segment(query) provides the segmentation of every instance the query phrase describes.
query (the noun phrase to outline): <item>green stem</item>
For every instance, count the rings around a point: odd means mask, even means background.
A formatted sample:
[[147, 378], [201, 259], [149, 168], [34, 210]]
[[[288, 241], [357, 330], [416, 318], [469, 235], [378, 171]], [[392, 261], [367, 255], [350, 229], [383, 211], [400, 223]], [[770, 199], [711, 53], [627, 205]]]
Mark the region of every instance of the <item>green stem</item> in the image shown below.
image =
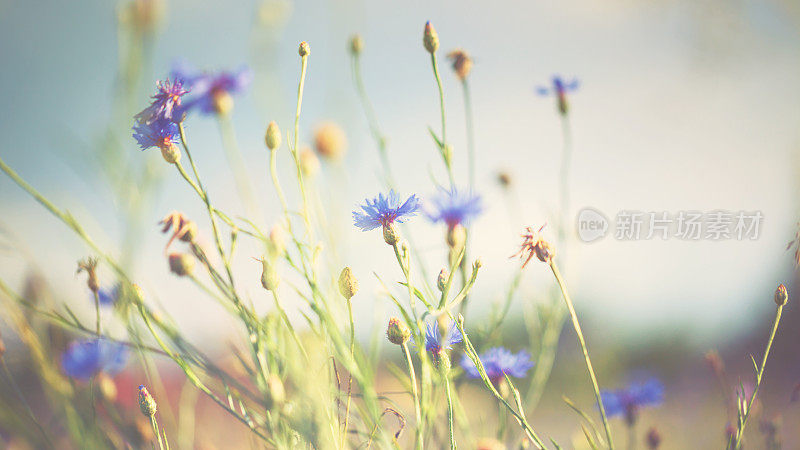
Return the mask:
[[446, 131], [446, 122], [444, 98], [443, 89], [435, 52], [431, 52], [431, 61], [434, 74], [437, 84], [439, 97], [441, 120], [442, 133], [441, 140], [441, 152], [444, 158], [450, 183], [452, 189], [455, 185], [455, 181], [452, 168], [452, 157], [447, 146]]
[[583, 354], [601, 416], [605, 431], [609, 449], [613, 450], [614, 447], [610, 428], [600, 392], [599, 387], [589, 355], [588, 350], [574, 307], [571, 299], [567, 291], [565, 283], [555, 262], [551, 259], [549, 265], [556, 279], [570, 314], [574, 328], [576, 332]]
[[473, 115], [471, 97], [470, 91], [467, 79], [465, 77], [462, 82], [465, 110], [465, 116], [467, 136], [468, 152], [469, 187], [471, 191], [474, 188], [475, 180], [475, 144]]
[[[341, 440], [341, 447], [344, 448], [349, 424], [349, 419], [352, 396], [352, 375], [348, 374], [347, 393], [343, 430]], [[352, 303], [350, 299], [347, 299], [347, 305], [349, 317], [350, 333], [350, 355], [355, 360], [354, 352], [355, 348], [355, 338], [353, 314], [352, 307]]]
[[100, 307], [99, 294], [97, 291], [93, 291], [94, 301], [95, 305], [96, 319], [96, 334], [98, 338], [99, 338], [101, 334], [100, 321]]
[[778, 304], [775, 318], [762, 360], [761, 364], [756, 374], [756, 384], [752, 396], [748, 402], [746, 410], [737, 431], [734, 448], [738, 450], [741, 448], [744, 430], [748, 420], [760, 387], [767, 359], [775, 336], [777, 331], [782, 312], [783, 306]]
[[402, 344], [402, 349], [408, 365], [415, 411], [415, 417], [417, 424], [415, 435], [416, 442], [415, 445], [415, 449], [421, 450], [423, 447], [422, 418], [421, 414], [419, 393], [418, 391], [415, 370], [411, 356], [406, 342]]
[[300, 79], [298, 88], [296, 113], [294, 127], [294, 146], [290, 149], [296, 164], [296, 171], [301, 193], [303, 205], [302, 215], [304, 220], [308, 237], [312, 236], [312, 228], [309, 213], [308, 198], [305, 187], [299, 157], [299, 122], [302, 104], [304, 85], [307, 68], [308, 55], [301, 56], [301, 68]]
[[150, 419], [152, 428], [158, 439], [159, 447], [161, 450], [165, 449], [164, 448], [161, 436], [157, 422], [155, 418], [155, 414], [151, 414], [153, 415], [150, 415]]
[[[453, 409], [452, 398], [451, 394], [450, 383], [448, 375], [444, 372], [442, 372], [442, 376], [444, 381], [446, 392], [448, 408], [448, 416], [449, 434], [450, 450], [456, 450], [457, 447], [455, 439], [455, 431]], [[450, 357], [445, 355], [444, 357]]]

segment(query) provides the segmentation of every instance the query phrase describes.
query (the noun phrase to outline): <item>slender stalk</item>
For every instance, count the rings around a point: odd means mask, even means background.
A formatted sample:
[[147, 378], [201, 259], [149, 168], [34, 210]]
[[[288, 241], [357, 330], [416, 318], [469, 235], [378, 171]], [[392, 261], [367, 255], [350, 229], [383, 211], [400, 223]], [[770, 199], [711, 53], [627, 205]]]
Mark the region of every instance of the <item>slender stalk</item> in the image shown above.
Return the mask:
[[296, 112], [294, 127], [294, 144], [290, 150], [294, 158], [296, 166], [298, 182], [300, 187], [303, 205], [302, 215], [305, 223], [307, 233], [309, 237], [312, 235], [312, 228], [309, 213], [308, 198], [305, 187], [299, 157], [299, 122], [302, 104], [304, 85], [307, 68], [308, 56], [304, 54], [301, 58], [301, 70], [298, 88]]
[[280, 303], [279, 298], [276, 291], [272, 289], [272, 293], [276, 307], [280, 313], [283, 320], [285, 324], [289, 330], [292, 337], [307, 362], [310, 361], [307, 353], [300, 339], [290, 321], [288, 316], [286, 312]]
[[574, 328], [578, 337], [579, 343], [582, 350], [587, 368], [600, 412], [605, 431], [609, 449], [613, 450], [614, 447], [610, 428], [600, 392], [599, 387], [589, 355], [587, 346], [571, 299], [567, 291], [565, 283], [554, 261], [551, 258], [549, 265], [556, 279], [570, 314]]
[[[341, 440], [341, 447], [344, 448], [349, 422], [350, 409], [352, 396], [352, 375], [348, 374], [347, 393], [346, 407], [345, 408], [344, 425]], [[350, 299], [347, 299], [347, 307], [349, 316], [350, 334], [350, 351], [351, 357], [355, 359], [354, 355], [355, 345], [355, 338], [353, 314], [352, 307], [352, 303]]]
[[94, 291], [93, 292], [94, 301], [95, 305], [96, 321], [96, 334], [98, 338], [99, 338], [101, 334], [100, 323], [100, 305], [99, 296], [98, 292]]
[[471, 95], [467, 78], [465, 77], [462, 81], [463, 94], [464, 99], [466, 130], [467, 134], [469, 183], [469, 188], [473, 190], [475, 183], [475, 144], [473, 114], [472, 108]]
[[441, 79], [439, 72], [437, 60], [435, 52], [431, 52], [431, 62], [438, 89], [440, 108], [442, 133], [441, 138], [441, 150], [447, 170], [451, 188], [455, 187], [455, 181], [452, 168], [452, 159], [447, 145], [446, 132], [446, 122], [444, 97]]
[[151, 424], [152, 428], [158, 439], [159, 447], [161, 450], [165, 449], [164, 448], [161, 436], [157, 422], [155, 418], [155, 414], [151, 414], [150, 417]]
[[422, 416], [421, 418], [420, 400], [417, 385], [415, 370], [411, 356], [406, 342], [402, 344], [402, 349], [408, 365], [413, 398], [415, 411], [415, 417], [417, 424], [415, 435], [415, 449], [423, 449]]
[[756, 373], [756, 384], [752, 395], [747, 404], [747, 408], [737, 430], [734, 448], [738, 450], [741, 448], [744, 431], [760, 387], [767, 359], [775, 336], [777, 331], [782, 312], [783, 306], [778, 304], [775, 318], [762, 360], [761, 364]]
[[367, 95], [364, 85], [361, 71], [360, 58], [359, 53], [353, 53], [353, 72], [354, 80], [359, 98], [366, 115], [370, 131], [377, 144], [382, 167], [387, 182], [391, 187], [394, 183], [388, 158], [386, 140], [380, 130], [374, 109]]
[[250, 177], [247, 171], [246, 164], [239, 148], [231, 119], [227, 114], [218, 114], [218, 123], [228, 163], [233, 172], [236, 186], [240, 197], [243, 202], [249, 217], [256, 218], [258, 210], [253, 188]]
[[447, 399], [448, 409], [449, 440], [450, 446], [450, 450], [456, 450], [457, 447], [455, 439], [455, 432], [452, 397], [451, 394], [450, 383], [448, 375], [443, 370], [442, 375], [444, 381]]

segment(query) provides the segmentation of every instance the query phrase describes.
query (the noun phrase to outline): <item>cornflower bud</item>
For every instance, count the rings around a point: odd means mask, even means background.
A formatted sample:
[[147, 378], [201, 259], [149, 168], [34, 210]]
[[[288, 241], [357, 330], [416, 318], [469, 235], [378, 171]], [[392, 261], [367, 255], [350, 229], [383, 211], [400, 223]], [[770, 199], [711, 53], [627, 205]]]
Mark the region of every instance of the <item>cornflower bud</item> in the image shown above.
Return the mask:
[[397, 318], [392, 317], [389, 321], [387, 328], [387, 337], [390, 342], [397, 345], [402, 345], [406, 343], [410, 339], [411, 333], [410, 329]]
[[274, 150], [280, 147], [282, 140], [280, 129], [275, 121], [271, 121], [268, 125], [266, 130], [265, 141], [266, 145], [270, 150]]
[[161, 146], [160, 148], [163, 159], [170, 164], [175, 164], [180, 161], [181, 157], [181, 153], [179, 147], [173, 143], [168, 144], [170, 145]]
[[96, 272], [96, 269], [98, 262], [96, 258], [90, 258], [85, 259], [78, 262], [78, 268], [76, 273], [80, 273], [85, 271], [87, 274], [87, 286], [93, 293], [97, 293], [99, 290], [99, 283]]
[[443, 268], [440, 272], [438, 276], [437, 282], [437, 286], [440, 292], [443, 292], [446, 286], [449, 276], [447, 269]]
[[349, 300], [357, 293], [359, 287], [357, 280], [353, 274], [352, 269], [348, 266], [341, 271], [338, 281], [339, 290], [342, 296]]
[[314, 135], [314, 146], [318, 154], [324, 158], [337, 160], [342, 158], [346, 150], [347, 144], [347, 140], [343, 130], [336, 124], [332, 122], [324, 122], [316, 128]]
[[452, 227], [449, 227], [447, 233], [446, 238], [448, 246], [452, 249], [456, 249], [460, 250], [463, 246], [466, 241], [466, 229], [461, 225], [459, 224]]
[[145, 417], [151, 417], [156, 414], [157, 410], [157, 405], [154, 399], [148, 391], [144, 385], [139, 385], [138, 400], [140, 410]]
[[788, 292], [786, 287], [781, 283], [777, 288], [775, 292], [774, 299], [775, 303], [779, 306], [782, 306], [786, 304], [788, 300]]
[[301, 170], [304, 176], [311, 177], [315, 176], [319, 172], [320, 166], [320, 162], [315, 153], [308, 147], [305, 147], [300, 150], [299, 157]]
[[305, 57], [309, 55], [310, 53], [310, 48], [309, 44], [305, 41], [302, 41], [299, 45], [299, 54], [301, 57]]
[[361, 53], [363, 49], [364, 45], [364, 41], [360, 35], [356, 34], [351, 37], [350, 44], [350, 51], [353, 55], [357, 55]]
[[432, 54], [436, 52], [439, 47], [439, 40], [437, 32], [428, 20], [425, 25], [424, 32], [423, 41], [424, 47], [428, 52]]
[[383, 236], [386, 243], [390, 245], [396, 245], [399, 239], [399, 234], [394, 224], [383, 225]]
[[263, 257], [259, 260], [262, 264], [262, 270], [261, 283], [265, 290], [273, 291], [279, 287], [280, 281], [280, 277], [275, 269], [273, 264], [271, 264], [268, 258]]
[[229, 114], [233, 108], [234, 104], [233, 98], [226, 90], [222, 89], [218, 89], [212, 93], [212, 105], [215, 112], [219, 115], [224, 116]]
[[473, 61], [467, 52], [461, 49], [457, 49], [448, 53], [447, 56], [451, 61], [453, 70], [461, 81], [465, 80], [469, 74], [473, 65]]
[[193, 272], [195, 264], [195, 260], [191, 255], [183, 253], [171, 253], [168, 257], [169, 268], [175, 275], [182, 276], [191, 275]]

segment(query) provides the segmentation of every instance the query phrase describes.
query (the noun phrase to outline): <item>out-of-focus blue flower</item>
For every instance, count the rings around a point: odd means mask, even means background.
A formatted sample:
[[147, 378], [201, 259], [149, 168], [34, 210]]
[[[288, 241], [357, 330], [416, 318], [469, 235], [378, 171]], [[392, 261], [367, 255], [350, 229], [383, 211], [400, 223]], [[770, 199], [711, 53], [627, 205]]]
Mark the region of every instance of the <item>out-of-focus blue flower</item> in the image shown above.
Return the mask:
[[555, 74], [552, 78], [552, 87], [541, 86], [537, 87], [536, 91], [539, 95], [546, 96], [552, 94], [556, 96], [558, 109], [562, 115], [566, 115], [568, 111], [569, 107], [566, 93], [576, 91], [579, 86], [579, 81], [574, 78], [570, 80], [566, 80]]
[[191, 69], [186, 64], [180, 63], [173, 68], [172, 73], [173, 77], [184, 80], [184, 84], [188, 86], [191, 91], [191, 99], [180, 108], [180, 114], [196, 108], [205, 114], [219, 113], [220, 98], [238, 93], [246, 89], [252, 81], [253, 75], [251, 70], [247, 66], [242, 66], [234, 71], [222, 71], [214, 73], [199, 72]]
[[353, 211], [354, 225], [364, 231], [368, 231], [382, 226], [387, 227], [393, 224], [394, 222], [403, 223], [403, 216], [415, 216], [420, 206], [420, 201], [416, 195], [411, 195], [406, 201], [401, 204], [400, 197], [391, 189], [386, 197], [381, 192], [374, 200], [366, 199], [365, 204], [360, 207], [365, 212]]
[[100, 288], [97, 293], [100, 304], [106, 306], [111, 306], [116, 302], [119, 297], [120, 291], [120, 285], [118, 284], [111, 288]]
[[176, 78], [171, 82], [168, 77], [165, 81], [157, 81], [157, 93], [152, 96], [153, 101], [150, 105], [135, 116], [135, 120], [148, 124], [158, 120], [164, 119], [171, 120], [180, 119], [175, 113], [181, 104], [181, 97], [190, 91], [185, 89], [182, 80]]
[[[502, 347], [495, 347], [481, 354], [480, 358], [489, 379], [496, 382], [504, 378], [504, 374], [517, 378], [521, 378], [525, 377], [528, 370], [535, 365], [530, 359], [530, 355], [525, 351], [521, 351], [516, 354]], [[469, 378], [481, 378], [477, 367], [467, 355], [463, 355], [461, 365]]]
[[432, 200], [434, 211], [428, 212], [428, 218], [434, 222], [444, 222], [450, 228], [467, 223], [481, 213], [482, 207], [480, 196], [470, 192], [464, 193], [459, 191], [454, 187], [449, 190], [441, 189], [439, 193]]
[[128, 359], [128, 350], [123, 344], [99, 338], [78, 341], [72, 342], [62, 355], [61, 364], [64, 373], [71, 377], [85, 380], [101, 372], [114, 375], [123, 369]]
[[152, 147], [157, 147], [163, 149], [180, 142], [180, 134], [177, 124], [167, 119], [162, 119], [149, 123], [149, 124], [138, 120], [133, 127], [133, 135], [142, 151]]
[[463, 337], [461, 333], [457, 327], [455, 322], [451, 320], [446, 337], [443, 337], [439, 329], [439, 324], [435, 321], [431, 321], [426, 325], [425, 346], [426, 350], [435, 355], [439, 355], [442, 351], [452, 349], [452, 346], [462, 341]]
[[664, 386], [658, 379], [652, 378], [644, 382], [630, 384], [628, 387], [615, 390], [605, 390], [601, 391], [601, 396], [606, 413], [609, 417], [617, 415], [624, 415], [627, 422], [630, 424], [635, 423], [637, 411], [642, 407], [649, 406], [656, 406], [662, 404], [664, 393]]

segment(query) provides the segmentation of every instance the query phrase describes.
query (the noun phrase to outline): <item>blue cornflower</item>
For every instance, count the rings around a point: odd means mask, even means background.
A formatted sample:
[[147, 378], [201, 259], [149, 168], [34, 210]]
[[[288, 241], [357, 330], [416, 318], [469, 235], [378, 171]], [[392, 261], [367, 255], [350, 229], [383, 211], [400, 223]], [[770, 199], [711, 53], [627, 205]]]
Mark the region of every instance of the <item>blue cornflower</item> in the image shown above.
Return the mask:
[[601, 391], [601, 396], [606, 413], [609, 417], [617, 415], [624, 415], [627, 423], [632, 424], [635, 422], [637, 413], [640, 408], [646, 406], [656, 406], [662, 404], [664, 393], [664, 386], [657, 378], [652, 378], [644, 382], [634, 383], [625, 388], [614, 390], [605, 390]]
[[99, 338], [78, 341], [72, 342], [62, 355], [61, 362], [62, 369], [66, 375], [79, 379], [88, 379], [101, 372], [113, 375], [121, 371], [127, 362], [128, 350], [123, 344]]
[[190, 91], [185, 89], [182, 80], [176, 78], [171, 82], [169, 78], [164, 81], [157, 81], [157, 93], [152, 96], [153, 101], [150, 105], [135, 116], [136, 120], [148, 124], [161, 119], [173, 120], [182, 118], [175, 114], [181, 104], [181, 97]]
[[97, 293], [100, 304], [106, 306], [111, 306], [116, 302], [119, 297], [120, 291], [120, 285], [118, 284], [111, 288], [100, 288]]
[[425, 346], [426, 350], [436, 356], [440, 355], [443, 351], [452, 349], [452, 346], [462, 341], [463, 337], [455, 322], [451, 320], [446, 337], [442, 337], [437, 321], [431, 321], [426, 325]]
[[187, 112], [195, 107], [205, 114], [218, 113], [222, 114], [227, 113], [232, 106], [231, 95], [241, 92], [248, 87], [253, 77], [252, 71], [247, 66], [242, 66], [235, 71], [223, 71], [215, 73], [203, 73], [192, 70], [184, 64], [178, 64], [172, 71], [173, 76], [184, 80], [185, 84], [191, 89], [192, 95], [191, 99], [181, 108], [181, 112]]
[[401, 204], [400, 197], [391, 189], [386, 197], [381, 192], [374, 200], [366, 199], [365, 204], [360, 207], [365, 212], [353, 211], [354, 225], [364, 231], [368, 231], [380, 227], [390, 227], [394, 222], [403, 223], [403, 216], [415, 216], [420, 206], [420, 201], [416, 195], [411, 195], [406, 201]]
[[545, 96], [553, 94], [556, 96], [559, 112], [563, 115], [568, 112], [568, 104], [566, 94], [577, 90], [579, 86], [579, 82], [576, 78], [566, 81], [558, 75], [554, 75], [552, 78], [552, 87], [538, 86], [535, 91], [540, 95]]
[[[504, 378], [504, 374], [518, 378], [522, 378], [526, 376], [526, 372], [535, 365], [530, 359], [530, 355], [525, 351], [521, 351], [515, 354], [508, 350], [502, 347], [495, 347], [481, 354], [480, 358], [489, 379], [494, 382], [498, 382]], [[479, 372], [476, 366], [468, 356], [464, 355], [462, 358], [461, 365], [469, 378], [480, 378]]]
[[451, 190], [440, 189], [439, 195], [435, 196], [432, 201], [435, 210], [427, 214], [430, 220], [434, 222], [443, 221], [451, 229], [459, 225], [465, 224], [482, 212], [482, 206], [480, 196], [470, 192], [464, 193], [457, 190], [454, 186]]
[[166, 119], [160, 119], [148, 124], [138, 120], [133, 127], [133, 136], [137, 141], [142, 151], [152, 147], [157, 147], [163, 150], [167, 149], [180, 142], [180, 135], [178, 125], [171, 121]]

